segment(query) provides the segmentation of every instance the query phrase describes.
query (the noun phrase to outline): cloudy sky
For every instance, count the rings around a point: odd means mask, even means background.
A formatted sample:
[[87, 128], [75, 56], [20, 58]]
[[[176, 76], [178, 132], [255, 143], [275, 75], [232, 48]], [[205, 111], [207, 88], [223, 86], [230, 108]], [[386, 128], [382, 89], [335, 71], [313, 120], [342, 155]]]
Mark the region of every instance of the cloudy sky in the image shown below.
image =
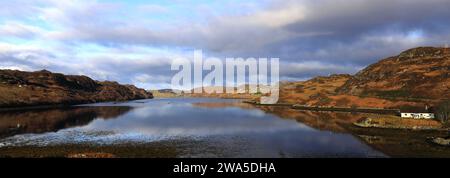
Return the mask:
[[352, 73], [384, 57], [394, 55], [406, 49], [419, 46], [443, 46], [450, 43], [450, 0], [444, 0], [246, 0], [191, 0], [18, 0], [12, 1], [0, 0], [0, 68], [31, 71], [44, 69], [67, 74], [83, 74], [98, 80], [113, 80], [137, 85], [146, 88], [169, 88], [173, 73], [170, 69], [171, 60], [181, 57], [192, 58], [194, 49], [202, 49], [205, 56], [224, 57], [280, 57], [281, 80], [302, 80], [318, 75], [327, 75], [333, 73]]

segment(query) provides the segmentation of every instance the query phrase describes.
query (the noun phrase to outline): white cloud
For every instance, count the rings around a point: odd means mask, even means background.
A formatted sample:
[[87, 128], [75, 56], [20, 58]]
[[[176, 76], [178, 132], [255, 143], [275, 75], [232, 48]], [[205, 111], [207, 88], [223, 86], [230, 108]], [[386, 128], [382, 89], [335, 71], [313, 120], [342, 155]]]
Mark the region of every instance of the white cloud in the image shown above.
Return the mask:
[[36, 36], [36, 35], [43, 34], [44, 32], [44, 30], [38, 27], [24, 24], [18, 22], [8, 21], [0, 25], [0, 36], [9, 37], [29, 38], [32, 38]]

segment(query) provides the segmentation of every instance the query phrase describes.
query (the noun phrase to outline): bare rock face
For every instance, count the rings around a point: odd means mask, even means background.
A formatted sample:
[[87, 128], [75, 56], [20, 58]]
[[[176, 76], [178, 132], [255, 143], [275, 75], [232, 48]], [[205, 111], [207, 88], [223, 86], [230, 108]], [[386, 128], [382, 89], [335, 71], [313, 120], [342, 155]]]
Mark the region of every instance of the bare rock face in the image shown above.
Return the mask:
[[116, 82], [101, 82], [95, 81], [90, 78], [85, 76], [65, 75], [57, 73], [53, 73], [45, 70], [34, 72], [25, 72], [14, 70], [0, 70], [0, 107], [18, 107], [27, 106], [48, 105], [65, 104], [63, 105], [90, 103], [96, 102], [115, 101], [119, 101], [154, 98], [153, 97], [152, 93], [131, 85], [122, 85]]
[[346, 94], [358, 96], [369, 96], [381, 98], [414, 99], [450, 99], [450, 48], [421, 47], [408, 50], [403, 52], [397, 56], [387, 58], [369, 66], [355, 75], [341, 87], [336, 90], [341, 94]]

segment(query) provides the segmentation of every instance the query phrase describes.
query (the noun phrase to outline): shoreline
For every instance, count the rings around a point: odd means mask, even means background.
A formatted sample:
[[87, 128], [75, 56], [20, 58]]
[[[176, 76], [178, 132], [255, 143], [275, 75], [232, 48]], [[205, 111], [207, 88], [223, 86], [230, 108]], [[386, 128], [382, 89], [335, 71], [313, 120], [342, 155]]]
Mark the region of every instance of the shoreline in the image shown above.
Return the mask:
[[[284, 107], [301, 111], [322, 112], [322, 111], [327, 112], [355, 113], [376, 114], [380, 114], [386, 116], [384, 119], [391, 122], [397, 120], [408, 122], [408, 120], [397, 116], [400, 114], [400, 109], [369, 108], [363, 108], [333, 107], [309, 106], [301, 106], [299, 105], [282, 103], [278, 104], [262, 104], [252, 101], [243, 101], [243, 103], [250, 104], [256, 106], [279, 107]], [[426, 124], [420, 123], [420, 121], [425, 122], [434, 122], [432, 121], [439, 122], [435, 120], [419, 120], [411, 119], [411, 121], [418, 122], [417, 124], [412, 126], [401, 122], [395, 124], [398, 125], [393, 125], [367, 124], [363, 124], [359, 122], [355, 122], [350, 125], [361, 128], [377, 128], [382, 129], [405, 130], [419, 130], [442, 131], [450, 131], [450, 128], [445, 128], [443, 123], [439, 123], [439, 127], [434, 125], [430, 126]], [[366, 120], [369, 118], [361, 118], [361, 120]]]
[[401, 114], [399, 109], [394, 109], [374, 108], [370, 108], [358, 107], [354, 108], [348, 107], [338, 107], [318, 106], [305, 106], [294, 104], [283, 103], [271, 104], [262, 104], [252, 101], [243, 101], [244, 103], [251, 104], [258, 106], [273, 106], [286, 107], [290, 107], [293, 109], [299, 110], [318, 111], [326, 111], [337, 112], [364, 113], [387, 114], [385, 115], [397, 115]]
[[354, 108], [346, 107], [330, 107], [312, 106], [307, 106], [293, 105], [292, 107], [293, 109], [304, 110], [323, 111], [343, 112], [348, 112], [367, 113], [383, 114], [390, 115], [396, 115], [400, 114], [400, 110], [398, 109], [393, 109], [373, 108], [368, 108], [358, 107]]
[[[29, 110], [47, 109], [68, 108], [73, 107], [74, 107], [81, 104], [57, 104], [53, 105], [42, 105], [30, 106], [26, 106], [12, 107], [0, 108], [0, 112], [8, 111], [12, 111]], [[88, 104], [94, 104], [92, 103], [85, 103]]]
[[120, 101], [110, 101], [92, 102], [87, 102], [68, 104], [59, 104], [41, 105], [22, 106], [5, 107], [0, 108], [0, 112], [11, 111], [30, 110], [49, 109], [69, 108], [73, 107], [77, 107], [83, 105], [92, 104], [103, 103], [112, 102], [116, 103], [133, 101], [151, 99], [156, 99], [154, 98], [144, 98], [140, 99], [136, 99]]

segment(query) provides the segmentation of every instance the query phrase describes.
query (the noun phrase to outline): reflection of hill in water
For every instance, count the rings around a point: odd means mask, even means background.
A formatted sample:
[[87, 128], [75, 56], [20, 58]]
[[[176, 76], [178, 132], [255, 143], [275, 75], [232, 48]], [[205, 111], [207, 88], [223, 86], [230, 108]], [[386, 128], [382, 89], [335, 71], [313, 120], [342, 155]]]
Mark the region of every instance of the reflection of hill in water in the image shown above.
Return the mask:
[[95, 119], [99, 118], [106, 119], [114, 119], [132, 110], [132, 107], [111, 107], [75, 107], [51, 109], [40, 109], [21, 111], [10, 111], [0, 112], [0, 138], [8, 137], [19, 134], [32, 133], [36, 133], [55, 132], [62, 129], [86, 125]]
[[284, 107], [258, 107], [268, 113], [274, 114], [282, 118], [289, 119], [293, 119], [315, 129], [322, 130], [331, 131], [339, 133], [347, 133], [347, 130], [341, 125], [347, 125], [352, 123], [356, 121], [366, 114], [353, 113], [331, 112], [321, 112], [305, 111], [301, 111]]
[[212, 108], [221, 108], [232, 107], [236, 107], [244, 109], [253, 109], [255, 108], [253, 105], [244, 103], [242, 102], [201, 102], [197, 103], [193, 103], [194, 108], [195, 107]]
[[348, 133], [353, 135], [373, 148], [382, 152], [387, 155], [394, 157], [450, 157], [450, 150], [448, 147], [444, 147], [433, 145], [427, 142], [428, 137], [446, 136], [447, 132], [437, 131], [400, 130], [394, 129], [360, 128], [351, 124], [362, 117], [367, 116], [367, 114], [357, 114], [333, 112], [323, 112], [301, 111], [283, 107], [258, 107], [268, 113], [273, 114], [286, 119], [294, 119], [297, 121], [316, 129], [330, 131], [337, 133]]

